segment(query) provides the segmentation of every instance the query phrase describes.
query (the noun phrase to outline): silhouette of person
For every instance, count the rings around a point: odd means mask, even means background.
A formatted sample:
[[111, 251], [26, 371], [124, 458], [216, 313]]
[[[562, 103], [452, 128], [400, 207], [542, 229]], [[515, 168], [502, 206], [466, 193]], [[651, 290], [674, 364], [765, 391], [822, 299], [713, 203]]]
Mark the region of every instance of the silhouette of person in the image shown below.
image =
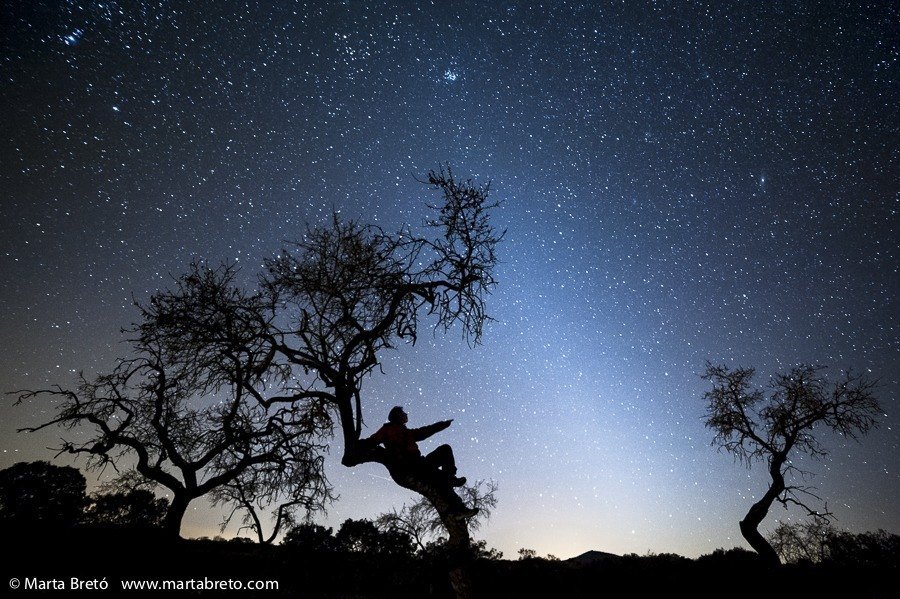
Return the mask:
[[391, 459], [397, 466], [410, 470], [419, 470], [423, 465], [428, 472], [437, 473], [453, 487], [465, 485], [466, 477], [456, 477], [457, 470], [452, 447], [444, 443], [423, 457], [416, 443], [450, 427], [452, 420], [439, 421], [433, 424], [413, 429], [407, 428], [408, 416], [401, 406], [396, 406], [389, 411], [388, 420], [377, 432], [366, 440], [374, 445], [383, 444]]

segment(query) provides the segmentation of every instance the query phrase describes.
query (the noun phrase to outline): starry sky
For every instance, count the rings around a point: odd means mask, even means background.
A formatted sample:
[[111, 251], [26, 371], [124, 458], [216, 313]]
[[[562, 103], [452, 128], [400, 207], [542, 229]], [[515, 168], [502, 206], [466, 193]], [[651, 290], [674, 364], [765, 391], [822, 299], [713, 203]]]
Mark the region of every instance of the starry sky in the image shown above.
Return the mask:
[[[492, 183], [496, 226], [507, 231], [488, 308], [495, 318], [479, 347], [470, 349], [458, 333], [422, 336], [418, 344], [384, 356], [384, 374], [374, 374], [363, 389], [369, 435], [395, 404], [405, 404], [413, 426], [454, 417], [454, 426], [422, 445], [425, 451], [445, 441], [455, 446], [462, 475], [498, 482], [500, 506], [478, 536], [513, 557], [520, 546], [566, 558], [590, 549], [619, 553], [674, 552], [693, 557], [721, 547], [745, 546], [736, 523], [766, 487], [763, 468], [747, 469], [709, 445], [713, 435], [703, 425], [704, 361], [757, 367], [761, 386], [769, 374], [803, 362], [827, 365], [832, 376], [847, 367], [880, 379], [881, 427], [859, 444], [828, 436], [829, 458], [806, 465], [843, 529], [900, 531], [898, 276], [898, 8], [895, 2], [309, 2], [5, 0], [0, 7], [0, 381], [3, 390], [73, 383], [76, 372], [105, 372], [127, 351], [119, 329], [137, 319], [133, 303], [164, 287], [195, 258], [241, 264], [249, 282], [265, 257], [335, 212], [393, 229], [422, 223], [433, 194], [415, 179], [444, 163], [464, 177]], [[377, 515], [412, 499], [375, 464], [343, 469], [336, 445], [327, 468], [339, 497], [322, 523]], [[35, 402], [16, 408], [0, 405], [0, 468], [22, 460], [51, 459], [57, 433], [22, 436], [14, 428], [47, 419], [51, 405]], [[182, 530], [194, 536], [217, 534], [218, 515], [198, 500]], [[763, 527], [798, 515], [776, 507]]]

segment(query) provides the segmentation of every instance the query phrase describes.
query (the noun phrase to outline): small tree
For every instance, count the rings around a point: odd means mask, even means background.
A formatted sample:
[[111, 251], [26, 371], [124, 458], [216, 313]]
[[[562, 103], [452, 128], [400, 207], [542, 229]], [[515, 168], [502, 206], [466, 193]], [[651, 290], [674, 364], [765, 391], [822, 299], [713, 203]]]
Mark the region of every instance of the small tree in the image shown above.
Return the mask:
[[518, 553], [518, 561], [526, 561], [533, 560], [537, 559], [537, 553], [534, 549], [526, 548], [520, 548], [517, 553]]
[[[399, 510], [395, 509], [381, 515], [375, 522], [381, 531], [398, 531], [410, 537], [419, 552], [427, 552], [439, 545], [446, 548], [446, 538], [439, 536], [446, 531], [439, 514], [431, 502], [426, 497], [422, 497], [409, 505], [405, 505]], [[492, 481], [479, 481], [462, 489], [466, 504], [478, 509], [478, 514], [469, 521], [469, 529], [475, 531], [490, 518], [491, 513], [497, 503], [496, 491], [498, 486]], [[476, 542], [472, 544], [475, 556], [481, 556], [488, 552]]]
[[57, 466], [45, 461], [20, 462], [0, 471], [0, 523], [20, 529], [49, 528], [69, 528], [77, 523], [87, 502], [85, 477], [76, 469], [68, 466]]
[[363, 519], [359, 520], [347, 519], [342, 524], [335, 536], [336, 543], [339, 550], [351, 553], [363, 553], [369, 555], [400, 557], [410, 557], [414, 551], [413, 540], [405, 533], [398, 530], [380, 530], [372, 520]]
[[283, 546], [290, 547], [313, 553], [325, 553], [337, 551], [338, 547], [337, 542], [333, 534], [333, 529], [324, 527], [315, 523], [303, 522], [292, 526], [287, 532], [281, 542]]
[[[271, 461], [246, 470], [232, 480], [212, 491], [213, 505], [231, 506], [221, 525], [221, 532], [225, 530], [236, 515], [240, 513], [242, 525], [238, 532], [244, 529], [250, 530], [261, 544], [272, 544], [282, 531], [289, 529], [297, 523], [301, 514], [306, 516], [322, 508], [325, 500], [332, 500], [331, 491], [321, 473], [321, 456], [314, 455], [315, 465], [302, 460]], [[269, 514], [272, 524], [267, 533], [264, 514]]]
[[818, 563], [824, 561], [828, 556], [827, 548], [829, 539], [833, 537], [836, 533], [829, 520], [821, 518], [813, 518], [802, 522], [794, 523], [781, 522], [768, 537], [769, 542], [777, 553], [783, 563], [790, 563], [807, 562]]
[[435, 518], [433, 506], [424, 497], [409, 505], [405, 505], [399, 510], [395, 509], [380, 516], [375, 523], [381, 531], [401, 531], [412, 539], [417, 551], [424, 552], [430, 542], [434, 542], [442, 528], [439, 519]]
[[[297, 400], [290, 392], [290, 368], [274, 360], [266, 343], [263, 298], [244, 293], [232, 284], [236, 272], [232, 268], [208, 269], [196, 264], [177, 283], [176, 289], [155, 294], [147, 306], [139, 306], [143, 320], [130, 331], [135, 356], [121, 361], [113, 371], [90, 380], [81, 375], [79, 387], [19, 392], [18, 403], [41, 394], [58, 399], [56, 417], [41, 425], [20, 430], [35, 431], [55, 425], [87, 434], [73, 434], [59, 451], [88, 457], [87, 468], [100, 468], [134, 460], [135, 471], [173, 493], [163, 527], [176, 537], [189, 502], [229, 485], [248, 485], [261, 477], [269, 483], [252, 489], [253, 499], [296, 493], [295, 485], [309, 485], [308, 507], [318, 506], [331, 495], [322, 471], [322, 437], [331, 433], [331, 418], [322, 405], [311, 399]], [[233, 497], [224, 492], [217, 497], [227, 500]]]
[[786, 507], [792, 505], [798, 506], [813, 518], [828, 519], [832, 517], [826, 506], [822, 512], [808, 506], [808, 498], [819, 499], [810, 487], [790, 484], [787, 480], [793, 472], [799, 472], [789, 459], [789, 455], [799, 453], [818, 458], [827, 454], [815, 429], [824, 426], [841, 435], [855, 439], [867, 433], [876, 423], [879, 406], [873, 394], [875, 383], [850, 373], [830, 387], [821, 375], [822, 368], [805, 366], [792, 369], [789, 373], [776, 375], [771, 382], [769, 395], [751, 385], [754, 369], [708, 365], [703, 378], [712, 382], [714, 388], [703, 395], [707, 402], [706, 426], [716, 431], [713, 444], [730, 453], [749, 467], [756, 461], [765, 461], [772, 481], [763, 497], [752, 506], [740, 524], [742, 535], [765, 561], [775, 564], [781, 563], [777, 552], [757, 529], [776, 500]]
[[858, 533], [837, 530], [828, 522], [818, 519], [790, 524], [782, 522], [768, 538], [783, 561], [788, 563], [809, 562], [858, 567], [859, 566], [892, 568], [896, 569], [897, 556], [900, 551], [900, 536], [883, 531]]
[[883, 530], [853, 534], [845, 531], [831, 533], [827, 540], [827, 561], [834, 564], [857, 567], [862, 566], [897, 570], [897, 557], [900, 553], [900, 535], [889, 533]]
[[168, 508], [168, 501], [162, 498], [157, 498], [151, 491], [143, 489], [137, 489], [127, 492], [120, 492], [101, 494], [93, 496], [85, 510], [83, 522], [88, 525], [93, 526], [117, 528], [162, 528]]

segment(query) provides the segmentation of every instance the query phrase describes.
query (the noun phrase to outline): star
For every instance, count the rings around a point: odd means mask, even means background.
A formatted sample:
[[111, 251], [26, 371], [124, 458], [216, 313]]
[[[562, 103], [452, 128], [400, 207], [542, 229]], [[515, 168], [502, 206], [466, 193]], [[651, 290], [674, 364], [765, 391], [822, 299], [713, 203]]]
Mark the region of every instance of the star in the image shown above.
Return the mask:
[[72, 46], [76, 45], [81, 39], [84, 33], [83, 29], [78, 29], [76, 28], [66, 35], [62, 37], [63, 42], [67, 45]]
[[[508, 232], [498, 248], [498, 286], [486, 300], [488, 323], [482, 345], [471, 349], [455, 332], [423, 335], [415, 346], [400, 344], [363, 384], [364, 422], [379, 425], [392, 405], [405, 404], [419, 425], [456, 417], [447, 436], [468, 479], [496, 479], [501, 501], [483, 537], [510, 556], [524, 545], [565, 557], [586, 551], [707, 553], [740, 542], [736, 527], [758, 490], [726, 456], [717, 455], [702, 424], [704, 383], [698, 376], [707, 360], [777, 372], [801, 362], [866, 371], [882, 381], [884, 413], [897, 414], [900, 396], [897, 350], [897, 238], [894, 116], [896, 51], [893, 3], [880, 0], [852, 7], [824, 2], [812, 20], [770, 3], [660, 3], [647, 13], [599, 3], [442, 3], [242, 3], [232, 11], [173, 10], [167, 2], [122, 3], [28, 0], [5, 21], [0, 149], [0, 339], [9, 340], [0, 368], [3, 391], [74, 384], [70, 372], [107, 373], [128, 350], [120, 331], [140, 318], [132, 301], [145, 302], [195, 261], [241, 263], [241, 284], [253, 290], [261, 263], [333, 216], [390, 231], [424, 227], [436, 198], [418, 181], [431, 169], [449, 163], [460, 177], [491, 185], [497, 227]], [[897, 425], [889, 417], [857, 446], [839, 438], [816, 483], [849, 530], [900, 530]], [[375, 468], [349, 471], [336, 461], [328, 464], [341, 480], [329, 527], [346, 518], [376, 517], [410, 499]], [[58, 431], [22, 436], [14, 431], [40, 417], [7, 402], [0, 405], [1, 468], [23, 460], [51, 459]], [[220, 514], [199, 504], [189, 526], [215, 536]], [[659, 520], [673, 526], [665, 538], [653, 533]]]

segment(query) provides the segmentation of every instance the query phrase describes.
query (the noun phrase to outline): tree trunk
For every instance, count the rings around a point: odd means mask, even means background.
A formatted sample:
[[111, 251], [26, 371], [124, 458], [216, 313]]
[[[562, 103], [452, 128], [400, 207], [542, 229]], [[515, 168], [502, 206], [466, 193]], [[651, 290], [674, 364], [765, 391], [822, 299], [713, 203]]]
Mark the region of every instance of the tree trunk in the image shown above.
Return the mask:
[[163, 527], [165, 534], [174, 539], [180, 538], [180, 530], [183, 518], [186, 512], [190, 499], [184, 495], [175, 493], [164, 518]]
[[[758, 530], [758, 526], [766, 514], [768, 507], [761, 507], [762, 501], [755, 504], [750, 510], [745, 518], [739, 523], [741, 532], [743, 536], [751, 546], [767, 564], [774, 565], [780, 565], [780, 559], [777, 553], [771, 545], [762, 535]], [[758, 508], [761, 508], [761, 516]]]
[[744, 519], [739, 522], [741, 533], [754, 550], [758, 553], [765, 563], [775, 566], [780, 565], [780, 559], [777, 553], [771, 545], [758, 530], [759, 525], [766, 516], [775, 499], [786, 489], [781, 467], [784, 461], [776, 459], [770, 466], [770, 473], [772, 477], [772, 483], [763, 497], [751, 507]]
[[458, 599], [468, 599], [472, 597], [473, 593], [469, 570], [469, 566], [471, 559], [471, 541], [467, 521], [451, 513], [443, 513], [438, 510], [448, 534], [449, 568], [449, 576], [451, 585]]
[[469, 572], [472, 552], [468, 521], [464, 514], [466, 507], [462, 500], [449, 485], [434, 481], [429, 477], [406, 472], [401, 472], [388, 467], [393, 480], [400, 486], [415, 491], [430, 501], [437, 511], [448, 534], [448, 565], [450, 582], [457, 599], [469, 599], [474, 595]]

